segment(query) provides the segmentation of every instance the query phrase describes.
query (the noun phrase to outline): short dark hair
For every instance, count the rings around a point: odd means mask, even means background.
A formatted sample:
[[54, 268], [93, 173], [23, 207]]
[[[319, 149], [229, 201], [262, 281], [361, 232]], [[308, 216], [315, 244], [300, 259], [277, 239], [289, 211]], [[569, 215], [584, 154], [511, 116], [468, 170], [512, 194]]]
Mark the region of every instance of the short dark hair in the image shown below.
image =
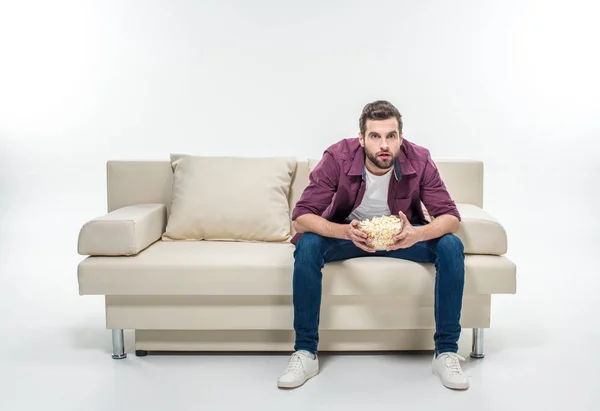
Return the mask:
[[397, 119], [400, 134], [402, 133], [403, 125], [401, 114], [395, 106], [389, 102], [384, 100], [377, 100], [366, 105], [363, 109], [359, 122], [360, 133], [364, 136], [366, 132], [366, 124], [367, 120], [385, 120], [393, 117]]

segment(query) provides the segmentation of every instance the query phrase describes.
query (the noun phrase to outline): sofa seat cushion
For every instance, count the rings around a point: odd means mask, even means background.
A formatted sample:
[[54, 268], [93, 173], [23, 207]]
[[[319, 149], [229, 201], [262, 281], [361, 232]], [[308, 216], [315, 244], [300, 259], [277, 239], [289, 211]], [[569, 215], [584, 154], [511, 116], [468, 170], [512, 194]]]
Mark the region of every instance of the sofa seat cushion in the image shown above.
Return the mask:
[[[187, 242], [160, 242], [152, 245], [137, 255], [126, 257], [111, 257], [89, 256], [78, 265], [79, 294], [106, 295], [288, 295], [292, 293], [293, 258], [294, 245], [285, 243], [261, 243], [206, 241]], [[431, 264], [424, 264], [384, 257], [371, 256], [326, 264], [323, 270], [323, 294], [334, 295], [359, 295], [406, 294], [421, 295], [434, 292], [435, 267]], [[514, 293], [516, 286], [516, 269], [514, 264], [504, 256], [480, 255], [467, 255], [465, 259], [465, 293], [485, 294]]]

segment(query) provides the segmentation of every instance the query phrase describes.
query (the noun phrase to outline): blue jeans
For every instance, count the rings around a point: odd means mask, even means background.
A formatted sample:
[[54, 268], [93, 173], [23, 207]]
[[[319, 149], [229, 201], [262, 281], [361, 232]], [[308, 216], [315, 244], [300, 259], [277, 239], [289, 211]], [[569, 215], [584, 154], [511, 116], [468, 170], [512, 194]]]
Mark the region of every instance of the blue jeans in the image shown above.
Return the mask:
[[362, 250], [350, 241], [324, 237], [314, 233], [304, 233], [299, 239], [294, 252], [293, 293], [294, 317], [294, 326], [296, 337], [294, 350], [306, 350], [316, 355], [319, 338], [319, 326], [322, 290], [322, 269], [325, 263], [360, 257], [381, 256], [396, 258], [422, 263], [434, 263], [436, 270], [434, 300], [434, 314], [436, 326], [434, 337], [436, 354], [458, 351], [458, 341], [461, 331], [460, 319], [464, 286], [464, 248], [460, 239], [454, 235], [448, 234], [436, 239], [417, 243], [411, 247], [388, 252], [384, 250], [372, 254]]

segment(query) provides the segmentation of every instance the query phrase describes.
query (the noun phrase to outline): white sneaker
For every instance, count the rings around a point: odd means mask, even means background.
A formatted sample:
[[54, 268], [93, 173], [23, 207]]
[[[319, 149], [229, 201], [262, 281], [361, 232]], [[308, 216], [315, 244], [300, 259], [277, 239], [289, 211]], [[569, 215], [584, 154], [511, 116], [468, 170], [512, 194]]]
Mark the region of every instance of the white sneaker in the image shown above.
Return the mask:
[[317, 355], [313, 360], [311, 353], [304, 351], [298, 351], [293, 353], [285, 370], [278, 380], [278, 387], [283, 388], [294, 388], [302, 385], [309, 379], [317, 375], [319, 371], [319, 363]]
[[455, 353], [442, 353], [436, 358], [434, 353], [434, 358], [432, 362], [432, 368], [433, 374], [438, 376], [445, 387], [452, 389], [464, 390], [469, 388], [469, 379], [464, 375], [460, 365], [459, 360], [465, 361], [465, 358]]

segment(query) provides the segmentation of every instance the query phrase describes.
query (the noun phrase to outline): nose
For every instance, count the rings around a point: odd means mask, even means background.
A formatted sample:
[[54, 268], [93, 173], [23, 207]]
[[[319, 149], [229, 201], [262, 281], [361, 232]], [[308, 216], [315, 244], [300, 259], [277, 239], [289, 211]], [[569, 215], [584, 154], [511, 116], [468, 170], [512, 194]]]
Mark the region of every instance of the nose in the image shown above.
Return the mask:
[[383, 138], [384, 139], [381, 139], [380, 149], [384, 150], [388, 150], [389, 149], [389, 145], [387, 139]]

